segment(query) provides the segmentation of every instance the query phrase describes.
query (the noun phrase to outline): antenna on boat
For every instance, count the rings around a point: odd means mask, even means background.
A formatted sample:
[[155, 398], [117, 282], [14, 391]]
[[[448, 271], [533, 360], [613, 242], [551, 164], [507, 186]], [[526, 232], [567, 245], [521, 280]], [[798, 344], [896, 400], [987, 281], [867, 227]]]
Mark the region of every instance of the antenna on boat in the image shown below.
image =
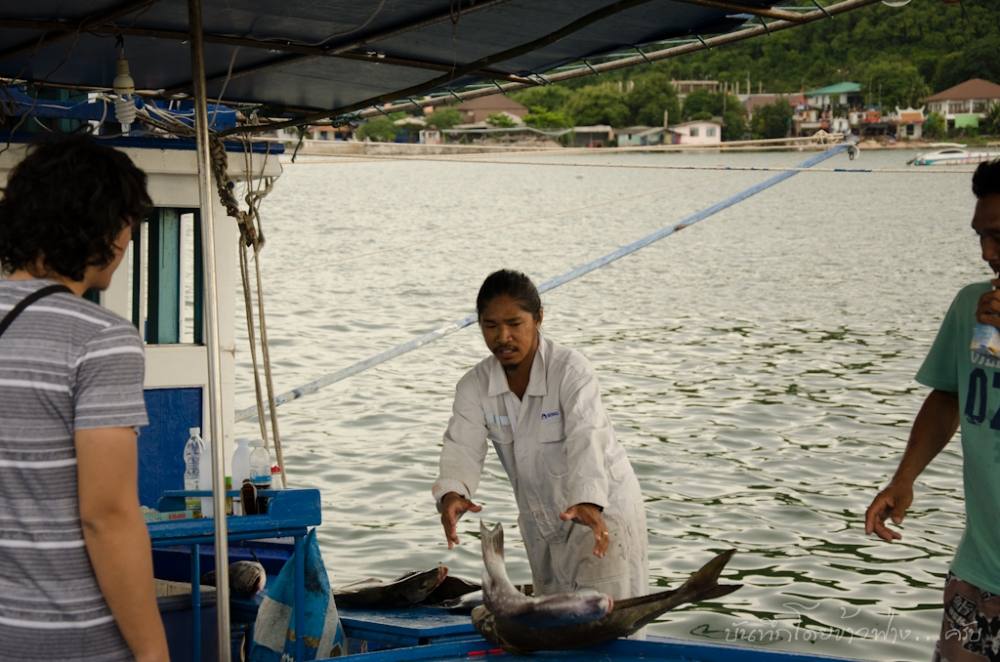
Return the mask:
[[[188, 12], [196, 137], [201, 228], [203, 247], [205, 300], [204, 313], [208, 362], [209, 419], [212, 443], [212, 485], [214, 504], [224, 504], [224, 427], [222, 393], [220, 333], [218, 315], [218, 297], [212, 181], [212, 168], [210, 152], [201, 0], [188, 0]], [[222, 662], [231, 662], [230, 647], [224, 644], [229, 641], [230, 613], [229, 609], [228, 536], [227, 517], [215, 516], [214, 554], [215, 556], [218, 659]], [[192, 581], [200, 581], [196, 576]]]

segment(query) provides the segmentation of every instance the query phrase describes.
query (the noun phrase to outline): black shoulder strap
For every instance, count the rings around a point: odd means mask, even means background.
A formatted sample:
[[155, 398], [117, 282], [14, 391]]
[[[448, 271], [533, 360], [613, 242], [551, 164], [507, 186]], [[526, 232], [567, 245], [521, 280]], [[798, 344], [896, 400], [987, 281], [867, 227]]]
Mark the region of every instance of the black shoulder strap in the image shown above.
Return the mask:
[[56, 284], [41, 288], [32, 293], [20, 301], [0, 322], [0, 335], [1, 337], [10, 324], [30, 305], [39, 299], [54, 294], [62, 292], [73, 292], [67, 287], [60, 284]]

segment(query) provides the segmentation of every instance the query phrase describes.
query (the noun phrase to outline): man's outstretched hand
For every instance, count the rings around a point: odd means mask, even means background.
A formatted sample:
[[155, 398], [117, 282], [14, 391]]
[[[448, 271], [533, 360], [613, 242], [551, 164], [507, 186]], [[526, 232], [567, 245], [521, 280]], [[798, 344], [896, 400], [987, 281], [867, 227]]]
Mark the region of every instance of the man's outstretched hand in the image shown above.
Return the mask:
[[441, 499], [441, 519], [449, 549], [460, 543], [457, 534], [457, 522], [467, 511], [480, 512], [483, 508], [455, 492], [448, 492]]

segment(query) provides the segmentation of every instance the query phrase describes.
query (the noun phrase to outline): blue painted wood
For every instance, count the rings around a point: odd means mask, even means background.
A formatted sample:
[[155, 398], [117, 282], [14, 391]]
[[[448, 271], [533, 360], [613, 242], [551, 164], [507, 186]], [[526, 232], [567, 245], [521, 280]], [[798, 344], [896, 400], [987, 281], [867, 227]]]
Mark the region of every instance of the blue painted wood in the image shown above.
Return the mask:
[[[259, 515], [227, 516], [228, 537], [230, 541], [302, 535], [310, 528], [321, 524], [322, 518], [319, 489], [288, 489], [284, 490], [262, 490], [263, 495], [271, 498], [268, 513]], [[174, 544], [209, 544], [214, 542], [214, 520], [209, 518], [154, 522], [146, 523], [153, 546], [164, 546]], [[164, 512], [183, 509], [184, 495], [211, 496], [211, 491], [166, 491], [157, 504], [157, 510]], [[230, 491], [229, 495], [237, 495], [237, 491]]]
[[728, 645], [653, 638], [643, 641], [620, 639], [606, 644], [585, 649], [561, 651], [544, 651], [522, 656], [511, 656], [483, 638], [462, 641], [452, 641], [420, 646], [392, 649], [340, 657], [335, 660], [354, 660], [370, 662], [396, 662], [445, 661], [476, 659], [494, 659], [500, 657], [513, 660], [538, 659], [560, 659], [581, 662], [616, 660], [659, 660], [663, 662], [853, 662], [847, 658], [776, 651], [759, 648], [744, 648]]
[[138, 440], [139, 470], [139, 503], [148, 507], [156, 507], [159, 498], [164, 491], [183, 488], [183, 465], [182, 452], [190, 427], [203, 427], [202, 388], [170, 388], [166, 389], [147, 389], [144, 394], [150, 425], [141, 429]]
[[[304, 620], [304, 538], [312, 527], [320, 525], [322, 520], [320, 494], [318, 489], [290, 489], [286, 490], [261, 490], [262, 495], [270, 498], [268, 513], [258, 515], [227, 516], [228, 541], [234, 541], [291, 536], [295, 539], [295, 571], [294, 612], [296, 632], [302, 632]], [[200, 556], [197, 545], [214, 542], [214, 519], [201, 518], [147, 523], [152, 547], [192, 545], [192, 608], [197, 616], [200, 608], [195, 601], [201, 599], [196, 588]], [[157, 509], [163, 512], [183, 509], [184, 497], [211, 495], [210, 491], [167, 491], [157, 503]], [[296, 640], [296, 659], [302, 660], [303, 639]]]

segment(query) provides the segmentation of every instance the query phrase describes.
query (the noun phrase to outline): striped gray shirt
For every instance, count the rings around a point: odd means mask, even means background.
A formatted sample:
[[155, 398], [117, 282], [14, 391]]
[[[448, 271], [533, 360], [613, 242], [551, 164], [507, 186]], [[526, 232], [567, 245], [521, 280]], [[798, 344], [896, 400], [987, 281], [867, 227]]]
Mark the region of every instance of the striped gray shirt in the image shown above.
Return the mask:
[[[119, 660], [132, 658], [99, 588], [84, 543], [79, 513], [74, 432], [79, 429], [144, 426], [148, 423], [143, 398], [144, 355], [141, 339], [129, 322], [105, 309], [68, 293], [56, 293], [31, 304], [0, 337], [0, 660]], [[18, 281], [0, 280], [0, 319], [26, 295], [52, 282], [40, 280]]]

